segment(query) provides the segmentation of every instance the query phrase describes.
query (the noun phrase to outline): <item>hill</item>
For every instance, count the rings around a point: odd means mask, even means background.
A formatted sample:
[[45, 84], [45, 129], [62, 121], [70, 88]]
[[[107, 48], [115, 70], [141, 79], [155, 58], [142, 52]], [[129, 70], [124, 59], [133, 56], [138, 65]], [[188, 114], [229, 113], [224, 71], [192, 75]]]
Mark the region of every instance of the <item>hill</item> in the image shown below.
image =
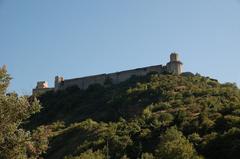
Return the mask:
[[171, 159], [176, 158], [180, 159], [197, 158], [217, 159], [237, 158], [240, 154], [240, 91], [235, 84], [227, 83], [221, 84], [216, 80], [198, 75], [191, 76], [187, 75], [176, 76], [167, 74], [161, 75], [152, 73], [141, 77], [134, 76], [126, 81], [116, 85], [106, 82], [105, 86], [97, 85], [92, 85], [86, 90], [81, 90], [76, 87], [72, 87], [63, 91], [53, 92], [49, 92], [39, 97], [42, 107], [42, 111], [32, 117], [26, 127], [32, 129], [42, 125], [51, 130], [50, 147], [44, 157], [51, 159], [65, 158], [66, 159], [95, 159], [110, 158], [117, 159], [132, 158], [152, 159], [154, 158]]

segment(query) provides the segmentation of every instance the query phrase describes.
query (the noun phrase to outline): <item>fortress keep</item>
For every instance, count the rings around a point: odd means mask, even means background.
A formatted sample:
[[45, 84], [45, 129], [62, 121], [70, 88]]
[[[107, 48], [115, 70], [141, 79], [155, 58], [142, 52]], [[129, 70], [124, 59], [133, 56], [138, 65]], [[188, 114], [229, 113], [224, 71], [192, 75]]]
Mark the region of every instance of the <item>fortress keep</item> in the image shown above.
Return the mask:
[[133, 75], [138, 76], [142, 76], [147, 75], [147, 74], [152, 72], [156, 72], [160, 74], [166, 72], [178, 75], [182, 73], [182, 67], [183, 65], [179, 58], [179, 55], [176, 53], [172, 53], [170, 56], [170, 62], [167, 63], [166, 66], [160, 65], [151, 66], [129, 70], [118, 72], [107, 74], [103, 74], [84, 77], [64, 80], [64, 78], [59, 76], [55, 76], [55, 84], [54, 88], [49, 88], [47, 82], [45, 81], [41, 81], [37, 82], [37, 85], [35, 89], [33, 89], [33, 94], [41, 94], [51, 90], [57, 91], [59, 90], [63, 90], [69, 87], [73, 86], [77, 86], [81, 89], [87, 89], [90, 85], [95, 84], [99, 84], [104, 85], [104, 83], [108, 80], [110, 80], [113, 84], [117, 84], [124, 81], [128, 79]]

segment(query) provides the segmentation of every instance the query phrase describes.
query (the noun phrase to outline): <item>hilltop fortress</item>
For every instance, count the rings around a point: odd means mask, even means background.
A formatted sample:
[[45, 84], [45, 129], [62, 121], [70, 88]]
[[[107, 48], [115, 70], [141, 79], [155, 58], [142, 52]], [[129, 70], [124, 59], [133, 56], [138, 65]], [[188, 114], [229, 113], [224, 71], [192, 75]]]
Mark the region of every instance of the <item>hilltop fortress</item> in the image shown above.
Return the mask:
[[142, 76], [147, 75], [147, 74], [152, 72], [156, 72], [160, 74], [166, 72], [178, 75], [182, 73], [182, 65], [183, 65], [179, 58], [179, 55], [176, 53], [172, 53], [170, 56], [170, 62], [168, 62], [165, 66], [161, 65], [158, 65], [140, 68], [129, 70], [118, 72], [106, 74], [102, 74], [84, 77], [64, 80], [64, 78], [59, 76], [55, 76], [55, 84], [54, 88], [50, 88], [48, 87], [48, 83], [45, 81], [41, 81], [37, 82], [37, 86], [33, 90], [33, 94], [40, 94], [44, 93], [48, 91], [55, 90], [53, 91], [63, 90], [69, 87], [76, 86], [80, 88], [81, 89], [87, 89], [90, 85], [95, 84], [99, 84], [104, 85], [104, 84], [107, 80], [111, 80], [112, 84], [117, 84], [124, 81], [128, 79], [132, 76]]

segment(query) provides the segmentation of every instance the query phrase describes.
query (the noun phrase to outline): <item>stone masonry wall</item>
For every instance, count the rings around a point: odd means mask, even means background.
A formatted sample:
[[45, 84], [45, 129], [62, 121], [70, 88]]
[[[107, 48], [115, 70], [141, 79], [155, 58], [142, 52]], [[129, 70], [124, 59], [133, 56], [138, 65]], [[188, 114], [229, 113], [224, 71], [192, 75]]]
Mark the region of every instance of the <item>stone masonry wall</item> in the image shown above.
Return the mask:
[[90, 85], [95, 84], [99, 84], [103, 85], [106, 79], [109, 78], [111, 79], [114, 84], [116, 84], [124, 81], [128, 79], [132, 76], [134, 75], [139, 76], [143, 76], [151, 72], [156, 72], [161, 73], [165, 71], [163, 66], [161, 65], [155, 65], [157, 66], [153, 66], [141, 68], [125, 71], [107, 74], [103, 74], [91, 76], [80, 78], [71, 79], [65, 80], [60, 84], [60, 88], [58, 89], [65, 89], [68, 87], [75, 86], [77, 86], [81, 89], [87, 89]]

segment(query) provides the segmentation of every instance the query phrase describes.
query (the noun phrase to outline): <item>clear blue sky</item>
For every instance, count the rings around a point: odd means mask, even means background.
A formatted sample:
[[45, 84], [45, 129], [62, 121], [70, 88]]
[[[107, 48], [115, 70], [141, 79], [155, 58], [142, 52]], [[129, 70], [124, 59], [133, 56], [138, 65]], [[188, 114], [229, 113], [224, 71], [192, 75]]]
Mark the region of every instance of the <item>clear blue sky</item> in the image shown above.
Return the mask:
[[13, 78], [9, 91], [16, 91], [21, 94], [30, 94], [32, 89], [38, 80], [47, 80], [53, 87], [54, 75], [61, 75], [67, 78], [71, 78], [102, 73], [106, 73], [158, 64], [164, 64], [168, 61], [170, 52], [177, 51], [181, 56], [185, 71], [198, 72], [203, 75], [210, 76], [218, 79], [222, 82], [235, 82], [240, 84], [240, 9], [240, 0], [140, 0], [0, 0], [0, 65], [7, 64], [9, 72]]

